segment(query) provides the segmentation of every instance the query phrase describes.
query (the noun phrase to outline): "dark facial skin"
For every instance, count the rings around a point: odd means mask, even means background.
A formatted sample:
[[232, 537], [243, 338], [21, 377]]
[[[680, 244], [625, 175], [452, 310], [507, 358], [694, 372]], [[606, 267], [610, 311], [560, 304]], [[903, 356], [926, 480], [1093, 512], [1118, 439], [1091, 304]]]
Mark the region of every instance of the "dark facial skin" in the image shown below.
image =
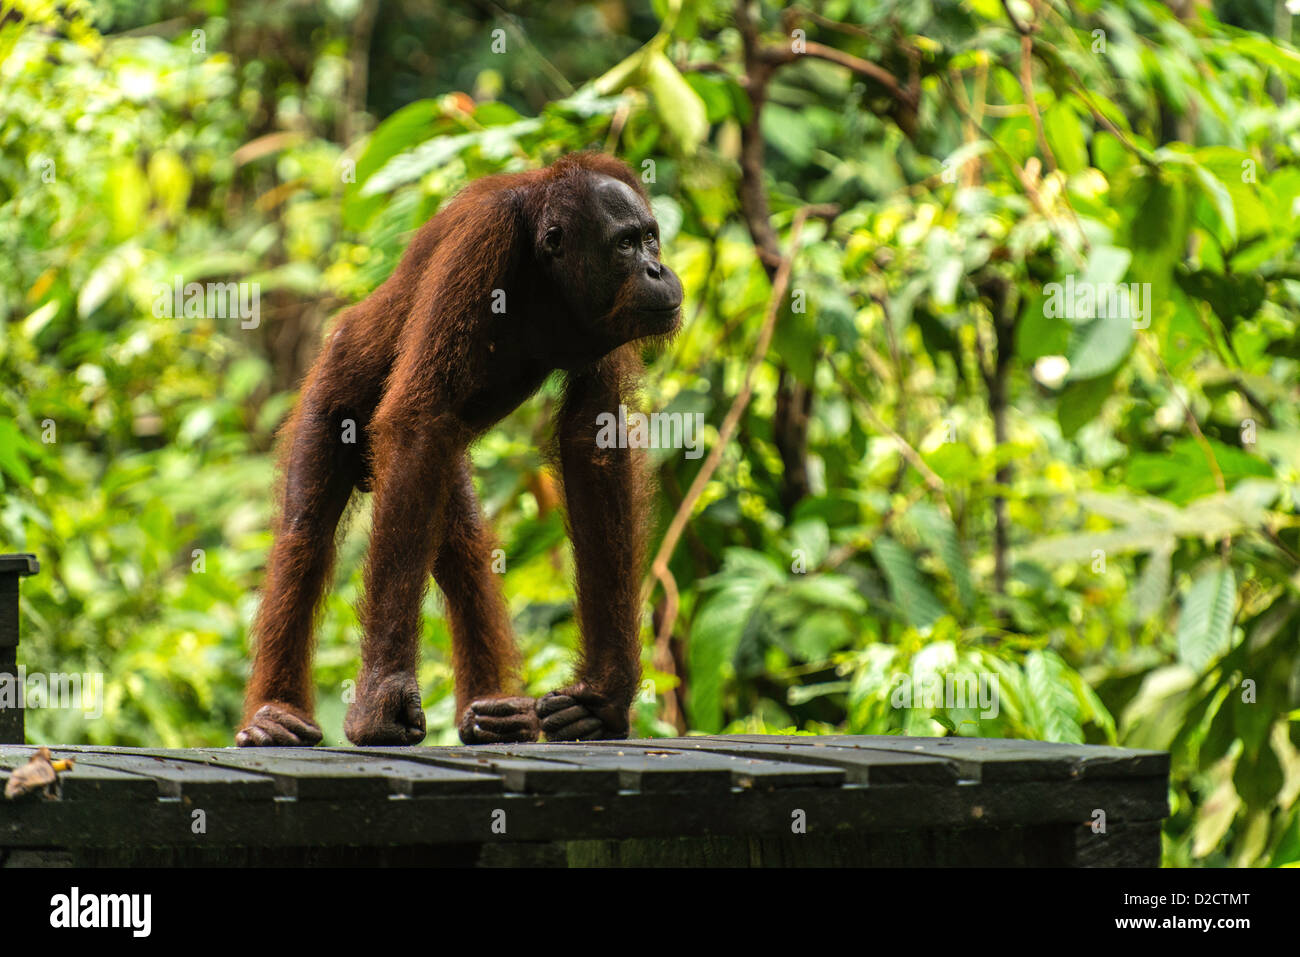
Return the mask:
[[639, 196], [626, 184], [609, 176], [593, 175], [585, 203], [568, 227], [557, 220], [547, 223], [541, 250], [581, 326], [612, 348], [640, 338], [672, 334], [679, 324], [683, 289], [677, 275], [660, 261], [659, 226]]

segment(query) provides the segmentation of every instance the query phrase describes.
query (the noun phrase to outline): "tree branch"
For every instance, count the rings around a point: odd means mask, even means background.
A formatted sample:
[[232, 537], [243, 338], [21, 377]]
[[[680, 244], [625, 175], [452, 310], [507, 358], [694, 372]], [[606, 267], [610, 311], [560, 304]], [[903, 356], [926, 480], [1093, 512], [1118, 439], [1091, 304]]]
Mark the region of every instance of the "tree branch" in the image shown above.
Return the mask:
[[741, 389], [734, 399], [720, 427], [718, 437], [670, 523], [651, 565], [651, 574], [642, 585], [642, 601], [648, 600], [655, 579], [663, 585], [667, 601], [656, 639], [656, 661], [670, 652], [669, 641], [678, 611], [678, 591], [669, 567], [669, 562], [696, 505], [717, 468], [752, 396], [756, 372], [766, 357], [774, 332], [780, 306], [786, 295], [794, 257], [797, 253], [804, 224], [809, 215], [809, 208], [803, 208], [796, 213], [789, 241], [789, 253], [782, 258], [776, 273], [764, 321], [746, 370]]

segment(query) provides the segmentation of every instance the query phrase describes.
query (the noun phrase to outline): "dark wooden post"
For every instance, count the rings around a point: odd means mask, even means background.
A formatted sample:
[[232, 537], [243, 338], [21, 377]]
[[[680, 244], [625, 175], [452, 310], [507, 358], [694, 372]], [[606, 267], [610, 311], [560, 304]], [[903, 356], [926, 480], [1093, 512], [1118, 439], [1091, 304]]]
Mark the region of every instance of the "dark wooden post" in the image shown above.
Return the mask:
[[[18, 682], [17, 661], [17, 648], [19, 640], [19, 577], [36, 573], [40, 569], [36, 556], [29, 554], [0, 554], [0, 682]], [[14, 707], [6, 707], [4, 697], [0, 697], [0, 743], [25, 744], [24, 713], [21, 704], [21, 691], [15, 688], [16, 697]]]

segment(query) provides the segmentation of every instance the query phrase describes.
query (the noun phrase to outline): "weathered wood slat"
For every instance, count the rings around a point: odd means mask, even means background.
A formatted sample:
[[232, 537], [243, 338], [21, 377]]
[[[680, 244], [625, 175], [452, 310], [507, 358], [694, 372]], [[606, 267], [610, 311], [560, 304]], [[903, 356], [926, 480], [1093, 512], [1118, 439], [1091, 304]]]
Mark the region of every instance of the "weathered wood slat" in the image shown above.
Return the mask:
[[[292, 779], [297, 797], [305, 799], [346, 797], [357, 789], [412, 796], [427, 796], [499, 793], [503, 783], [499, 776], [476, 769], [468, 770], [432, 766], [416, 761], [404, 760], [391, 749], [380, 752], [364, 752], [358, 749], [278, 749], [268, 762], [263, 749], [200, 749], [206, 759], [230, 767], [255, 768], [279, 777], [287, 784]], [[286, 761], [292, 761], [292, 767], [285, 767]], [[346, 785], [341, 793], [339, 783]]]
[[[955, 784], [960, 777], [958, 766], [954, 762], [941, 758], [890, 751], [834, 747], [811, 749], [785, 743], [782, 737], [771, 743], [735, 742], [730, 736], [673, 739], [672, 748], [741, 758], [805, 764], [842, 770], [845, 782], [855, 784]], [[645, 749], [664, 748], [664, 739], [630, 739], [616, 742], [590, 742], [594, 746], [606, 748]]]
[[1089, 825], [1080, 825], [1076, 830], [1073, 866], [1081, 867], [1142, 867], [1160, 859], [1161, 845], [1161, 821], [1135, 821], [1109, 824], [1105, 833], [1095, 833]]
[[341, 754], [394, 755], [403, 759], [453, 770], [492, 775], [500, 779], [508, 791], [531, 794], [586, 793], [607, 793], [617, 791], [620, 785], [618, 772], [608, 768], [587, 767], [561, 762], [509, 756], [479, 748], [418, 746], [376, 749], [362, 748], [322, 749]]
[[[76, 767], [62, 774], [62, 800], [0, 800], [0, 865], [27, 859], [16, 851], [84, 863], [232, 864], [241, 861], [372, 861], [503, 863], [512, 861], [797, 864], [888, 863], [1156, 864], [1161, 820], [1168, 812], [1164, 754], [1028, 742], [880, 737], [718, 736], [675, 739], [458, 747], [173, 750], [84, 747], [52, 749], [55, 757], [75, 757]], [[0, 769], [24, 764], [35, 747], [0, 748]], [[1105, 812], [1107, 834], [1092, 835], [1088, 826], [1098, 809]], [[204, 807], [206, 826], [195, 833], [194, 805]]]
[[987, 866], [992, 860], [1003, 866], [1030, 867], [1058, 866], [1069, 858], [1071, 834], [1057, 827], [1030, 827], [968, 828], [950, 831], [925, 830], [838, 834], [825, 836], [801, 835], [710, 836], [702, 838], [645, 839], [568, 842], [565, 863], [570, 867], [968, 867]]
[[277, 795], [305, 800], [367, 798], [385, 797], [391, 794], [405, 795], [489, 793], [501, 791], [501, 781], [489, 775], [431, 768], [384, 754], [379, 756], [359, 753], [356, 749], [290, 748], [260, 749], [214, 748], [210, 749], [190, 749], [180, 752], [133, 750], [134, 754], [168, 757], [180, 753], [188, 761], [209, 766], [264, 775], [274, 780]]
[[232, 801], [269, 800], [275, 797], [277, 790], [275, 779], [269, 775], [235, 770], [203, 762], [137, 753], [107, 753], [93, 749], [80, 749], [75, 755], [77, 761], [76, 772], [91, 766], [147, 776], [156, 782], [161, 795], [178, 798], [197, 804]]
[[[134, 802], [128, 814], [118, 801], [0, 802], [0, 846], [111, 846], [138, 843], [173, 843], [179, 846], [241, 845], [294, 847], [362, 843], [367, 845], [604, 839], [706, 835], [791, 835], [795, 811], [803, 812], [808, 835], [1057, 824], [1074, 832], [1099, 807], [1106, 808], [1108, 828], [1127, 821], [1158, 822], [1167, 812], [1165, 781], [1139, 778], [1120, 792], [1094, 782], [1029, 782], [1013, 787], [887, 787], [795, 788], [770, 791], [734, 788], [711, 794], [620, 792], [604, 794], [503, 794], [399, 799], [287, 800], [230, 804], [223, 813], [209, 814], [206, 835], [191, 835], [189, 809], [178, 800]], [[492, 832], [493, 815], [502, 810], [507, 817], [505, 834]]]
[[[863, 748], [944, 758], [956, 762], [963, 770], [963, 775], [985, 782], [1058, 779], [1076, 777], [1088, 777], [1096, 779], [1138, 777], [1169, 774], [1169, 754], [1163, 752], [1094, 745], [953, 737], [933, 738], [902, 736], [790, 735], [791, 745], [810, 748], [839, 747]], [[770, 744], [771, 736], [735, 735], [715, 739]]]
[[[305, 800], [320, 799], [381, 798], [393, 793], [393, 788], [385, 777], [378, 776], [355, 764], [339, 763], [333, 765], [316, 758], [310, 749], [286, 749], [265, 750], [230, 750], [230, 754], [224, 754], [225, 749], [194, 749], [186, 752], [187, 759], [201, 765], [264, 774], [274, 781], [277, 795]], [[168, 751], [144, 751], [136, 753], [151, 756], [168, 756]]]
[[[19, 610], [19, 581], [21, 577], [37, 573], [40, 565], [33, 554], [0, 554], [0, 681], [15, 682], [18, 674], [17, 655], [20, 631]], [[25, 715], [23, 707], [0, 707], [0, 744], [10, 743], [21, 744], [25, 741]]]
[[757, 756], [740, 756], [663, 746], [619, 748], [620, 742], [608, 742], [608, 747], [592, 747], [585, 744], [548, 744], [542, 749], [522, 750], [516, 745], [492, 745], [481, 750], [514, 755], [537, 755], [546, 760], [563, 760], [586, 767], [606, 767], [617, 771], [623, 788], [633, 790], [697, 790], [731, 786], [762, 788], [778, 788], [800, 786], [837, 786], [845, 782], [842, 769], [764, 759]]

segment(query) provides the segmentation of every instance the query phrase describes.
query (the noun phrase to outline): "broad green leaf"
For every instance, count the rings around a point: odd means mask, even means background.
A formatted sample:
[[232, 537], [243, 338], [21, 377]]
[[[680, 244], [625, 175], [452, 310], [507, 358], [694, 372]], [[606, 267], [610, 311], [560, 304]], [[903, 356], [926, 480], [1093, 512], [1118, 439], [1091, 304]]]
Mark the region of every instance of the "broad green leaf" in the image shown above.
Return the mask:
[[1256, 314], [1266, 298], [1267, 286], [1264, 280], [1256, 275], [1222, 275], [1212, 271], [1203, 269], [1190, 272], [1176, 271], [1175, 277], [1182, 289], [1190, 295], [1207, 302], [1226, 329], [1231, 330], [1237, 318], [1251, 318]]
[[1213, 174], [1198, 163], [1192, 168], [1196, 179], [1212, 203], [1220, 219], [1229, 244], [1235, 243], [1237, 236], [1237, 218], [1233, 198], [1226, 186], [1217, 179]]
[[418, 179], [445, 165], [462, 152], [477, 146], [487, 155], [498, 158], [509, 153], [520, 138], [542, 129], [542, 120], [533, 118], [521, 120], [515, 123], [462, 134], [438, 136], [391, 158], [361, 186], [359, 195], [363, 198], [384, 194], [400, 186]]
[[1192, 854], [1196, 857], [1204, 857], [1219, 849], [1239, 811], [1241, 802], [1231, 780], [1225, 777], [1214, 790], [1209, 793], [1192, 829]]
[[1229, 699], [1235, 689], [1224, 687], [1213, 692], [1207, 702], [1206, 711], [1212, 714], [1198, 753], [1199, 769], [1207, 770], [1227, 754], [1235, 739], [1233, 721], [1234, 709]]
[[1135, 621], [1143, 625], [1161, 609], [1168, 594], [1170, 578], [1173, 548], [1171, 542], [1155, 549], [1151, 552], [1131, 593]]
[[768, 583], [756, 578], [740, 577], [732, 580], [707, 600], [692, 622], [688, 652], [691, 679], [688, 689], [690, 711], [695, 728], [711, 732], [721, 731], [723, 723], [723, 692], [730, 673], [732, 660], [748, 625], [769, 587]]
[[811, 517], [800, 520], [790, 526], [787, 532], [792, 548], [801, 552], [805, 570], [810, 572], [824, 561], [829, 551], [830, 543], [830, 534], [827, 522], [823, 518]]
[[1116, 368], [1128, 354], [1134, 342], [1133, 319], [1123, 314], [1095, 318], [1072, 330], [1066, 355], [1070, 362], [1069, 381], [1087, 380], [1107, 374]]
[[565, 539], [564, 523], [558, 511], [553, 510], [542, 520], [529, 520], [521, 523], [512, 539], [507, 557], [506, 569], [510, 570], [563, 543]]
[[1088, 167], [1087, 149], [1080, 119], [1068, 101], [1062, 100], [1054, 104], [1043, 113], [1045, 135], [1060, 168], [1070, 175], [1081, 171]]
[[793, 652], [805, 662], [816, 662], [828, 660], [832, 653], [850, 644], [855, 634], [842, 614], [825, 610], [809, 613], [794, 630], [790, 642]]
[[887, 580], [892, 600], [909, 623], [919, 630], [926, 630], [945, 614], [945, 610], [926, 583], [910, 552], [897, 542], [886, 536], [880, 536], [873, 543], [872, 550], [875, 558]]
[[437, 130], [443, 114], [438, 100], [424, 99], [406, 105], [381, 122], [369, 138], [355, 168], [355, 181], [345, 184], [343, 204], [344, 221], [351, 228], [360, 228], [382, 204], [382, 196], [377, 194], [362, 195], [361, 189], [372, 175], [377, 172], [393, 157], [430, 139]]
[[[1125, 473], [1125, 482], [1180, 505], [1198, 498], [1216, 493], [1216, 483], [1214, 474], [1200, 444], [1189, 437], [1179, 441], [1166, 451], [1151, 453], [1138, 453], [1130, 456]], [[1267, 462], [1239, 449], [1208, 439], [1215, 460], [1228, 488], [1232, 488], [1238, 481], [1252, 477], [1272, 477], [1273, 471]]]
[[1133, 257], [1130, 251], [1121, 247], [1106, 245], [1097, 245], [1092, 249], [1086, 266], [1080, 281], [1094, 286], [1116, 284], [1122, 281]]
[[1202, 672], [1215, 660], [1228, 651], [1231, 642], [1236, 600], [1236, 583], [1232, 567], [1216, 566], [1208, 569], [1195, 579], [1184, 598], [1176, 635], [1179, 661], [1198, 672]]
[[1118, 197], [1127, 218], [1127, 244], [1134, 256], [1129, 273], [1138, 281], [1151, 283], [1155, 289], [1163, 289], [1171, 274], [1174, 264], [1182, 260], [1186, 247], [1190, 216], [1186, 185], [1176, 174], [1168, 173], [1159, 176], [1149, 173], [1133, 180], [1131, 185]]
[[865, 613], [867, 609], [866, 602], [855, 586], [854, 580], [850, 576], [827, 573], [808, 576], [796, 576], [787, 587], [787, 593], [814, 607], [834, 609], [857, 614]]
[[1054, 536], [1032, 542], [1015, 550], [1017, 560], [1022, 561], [1052, 563], [1069, 562], [1091, 562], [1097, 552], [1112, 555], [1151, 551], [1167, 546], [1170, 540], [1169, 532], [1161, 528], [1134, 526], [1111, 531]]
[[811, 160], [815, 147], [815, 135], [808, 122], [799, 112], [779, 104], [768, 103], [764, 108], [761, 117], [763, 135], [773, 148], [793, 163], [802, 166]]
[[1067, 438], [1074, 439], [1079, 430], [1097, 417], [1106, 401], [1114, 392], [1115, 374], [1107, 374], [1088, 379], [1067, 382], [1057, 401], [1057, 414], [1063, 435]]
[[1037, 731], [1044, 740], [1078, 743], [1084, 741], [1079, 721], [1080, 709], [1075, 693], [1067, 677], [1068, 668], [1057, 655], [1049, 651], [1032, 651], [1026, 657], [1024, 670], [1029, 713]]
[[33, 477], [19, 449], [27, 443], [17, 425], [11, 419], [0, 419], [0, 471], [7, 475], [20, 485], [26, 486], [32, 482]]
[[697, 71], [686, 74], [685, 80], [705, 104], [708, 123], [713, 124], [721, 122], [732, 114], [733, 96], [730, 87], [732, 80]]
[[1048, 314], [1046, 307], [1047, 298], [1041, 290], [1031, 294], [1029, 301], [1016, 327], [1016, 354], [1021, 361], [1031, 365], [1037, 359], [1043, 356], [1064, 355], [1069, 345], [1071, 326], [1063, 317]]
[[1270, 742], [1265, 741], [1257, 750], [1244, 751], [1238, 760], [1233, 777], [1233, 783], [1237, 792], [1249, 807], [1260, 808], [1270, 804], [1282, 788], [1284, 779], [1281, 766]]
[[680, 150], [687, 155], [693, 155], [709, 133], [708, 111], [705, 103], [663, 52], [652, 52], [646, 62], [646, 84], [653, 96], [659, 118]]
[[963, 553], [956, 529], [951, 519], [936, 507], [928, 503], [919, 503], [908, 510], [908, 519], [914, 523], [922, 541], [934, 549], [943, 562], [953, 580], [963, 609], [970, 611], [975, 605], [975, 591], [969, 566]]

